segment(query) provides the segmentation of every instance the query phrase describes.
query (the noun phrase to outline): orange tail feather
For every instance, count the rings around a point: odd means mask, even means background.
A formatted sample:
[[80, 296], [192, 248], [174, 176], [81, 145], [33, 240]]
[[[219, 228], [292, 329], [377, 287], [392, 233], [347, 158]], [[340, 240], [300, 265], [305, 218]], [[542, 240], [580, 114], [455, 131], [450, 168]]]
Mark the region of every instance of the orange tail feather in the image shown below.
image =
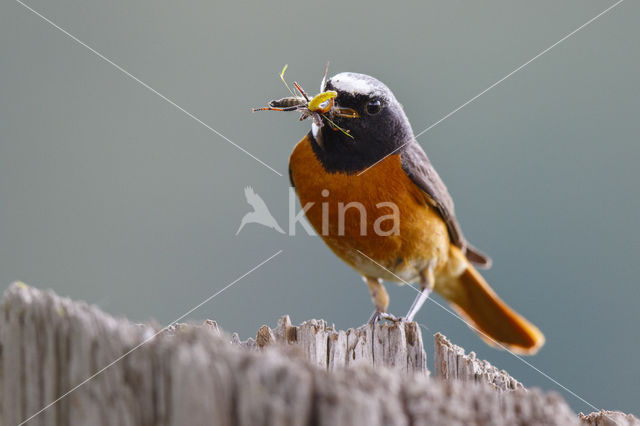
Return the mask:
[[458, 313], [473, 326], [483, 340], [493, 346], [503, 346], [516, 353], [530, 355], [536, 353], [545, 342], [544, 336], [539, 329], [517, 313], [502, 301], [473, 266], [469, 265], [460, 276], [446, 280], [442, 286], [436, 284], [436, 290], [444, 297], [451, 302]]

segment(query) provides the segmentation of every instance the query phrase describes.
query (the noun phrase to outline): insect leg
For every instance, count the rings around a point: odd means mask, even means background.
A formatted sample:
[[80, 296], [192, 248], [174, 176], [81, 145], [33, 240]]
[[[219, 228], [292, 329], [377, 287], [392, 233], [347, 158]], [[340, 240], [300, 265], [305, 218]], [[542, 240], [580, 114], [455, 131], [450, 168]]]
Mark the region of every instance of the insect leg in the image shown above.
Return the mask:
[[309, 102], [309, 98], [305, 91], [302, 88], [298, 83], [294, 81], [294, 83], [293, 83], [295, 87], [306, 100], [308, 102]]
[[322, 117], [319, 113], [311, 111], [310, 114], [315, 124], [319, 127], [323, 127], [324, 125], [323, 120], [322, 122]]

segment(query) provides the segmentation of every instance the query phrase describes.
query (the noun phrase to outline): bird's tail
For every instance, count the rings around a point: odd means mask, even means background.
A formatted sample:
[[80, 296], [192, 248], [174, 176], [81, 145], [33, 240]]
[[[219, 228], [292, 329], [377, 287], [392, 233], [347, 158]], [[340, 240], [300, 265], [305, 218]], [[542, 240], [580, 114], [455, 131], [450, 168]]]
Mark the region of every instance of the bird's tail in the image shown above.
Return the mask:
[[546, 340], [540, 330], [512, 309], [498, 297], [479, 273], [470, 263], [464, 261], [467, 265], [463, 272], [455, 277], [438, 280], [435, 290], [451, 303], [456, 310], [489, 345], [506, 348], [515, 353], [531, 355], [537, 352]]

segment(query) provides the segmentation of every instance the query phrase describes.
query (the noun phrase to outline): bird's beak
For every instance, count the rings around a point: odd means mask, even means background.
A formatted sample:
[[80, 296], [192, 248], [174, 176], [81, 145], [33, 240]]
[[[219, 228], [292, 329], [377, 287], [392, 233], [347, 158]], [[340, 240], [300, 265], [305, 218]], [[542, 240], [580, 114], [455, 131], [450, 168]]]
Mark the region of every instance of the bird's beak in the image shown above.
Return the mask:
[[336, 105], [333, 112], [335, 116], [343, 118], [359, 118], [359, 114], [353, 109], [352, 108], [340, 107]]

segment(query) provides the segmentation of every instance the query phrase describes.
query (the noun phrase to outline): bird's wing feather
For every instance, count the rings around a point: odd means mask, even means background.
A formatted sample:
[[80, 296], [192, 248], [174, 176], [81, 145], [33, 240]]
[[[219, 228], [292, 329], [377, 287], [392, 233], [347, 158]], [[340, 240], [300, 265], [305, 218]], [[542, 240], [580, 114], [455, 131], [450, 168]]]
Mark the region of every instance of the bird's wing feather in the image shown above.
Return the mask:
[[289, 180], [291, 185], [291, 187], [295, 188], [295, 183], [293, 179], [291, 167], [289, 166], [288, 172], [289, 176]]
[[401, 152], [402, 165], [403, 169], [414, 183], [425, 192], [429, 201], [435, 208], [446, 223], [452, 243], [462, 249], [469, 261], [474, 263], [481, 267], [490, 267], [491, 263], [491, 259], [487, 256], [467, 243], [462, 233], [460, 225], [455, 216], [454, 205], [453, 201], [444, 183], [433, 166], [425, 153], [417, 142], [411, 142]]

